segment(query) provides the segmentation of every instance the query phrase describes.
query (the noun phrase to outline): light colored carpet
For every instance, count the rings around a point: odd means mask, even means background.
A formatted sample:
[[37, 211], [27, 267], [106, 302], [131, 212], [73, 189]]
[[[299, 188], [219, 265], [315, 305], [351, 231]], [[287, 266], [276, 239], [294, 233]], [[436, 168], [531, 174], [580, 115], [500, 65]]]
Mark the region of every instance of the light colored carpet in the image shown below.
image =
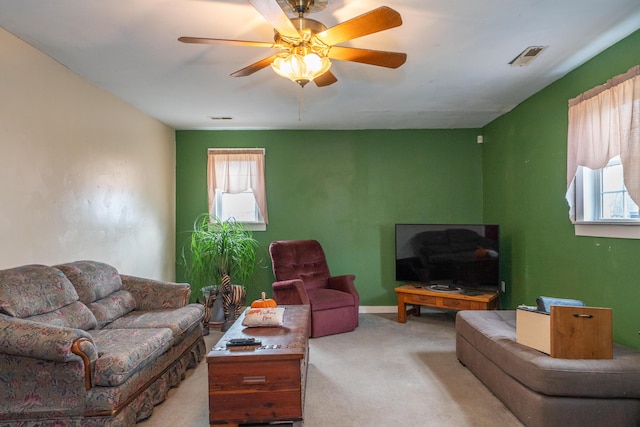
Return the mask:
[[[522, 426], [515, 416], [468, 370], [458, 362], [455, 353], [454, 313], [432, 312], [418, 317], [410, 316], [405, 324], [397, 323], [395, 314], [360, 314], [360, 327], [353, 332], [314, 339], [310, 339], [310, 349], [305, 408], [304, 427], [350, 426], [453, 426]], [[205, 360], [194, 370], [188, 371], [187, 377], [178, 388], [171, 390], [166, 401], [157, 406], [149, 419], [138, 423], [138, 427], [208, 426], [207, 366]], [[213, 331], [205, 340], [210, 349], [222, 335], [219, 331]]]

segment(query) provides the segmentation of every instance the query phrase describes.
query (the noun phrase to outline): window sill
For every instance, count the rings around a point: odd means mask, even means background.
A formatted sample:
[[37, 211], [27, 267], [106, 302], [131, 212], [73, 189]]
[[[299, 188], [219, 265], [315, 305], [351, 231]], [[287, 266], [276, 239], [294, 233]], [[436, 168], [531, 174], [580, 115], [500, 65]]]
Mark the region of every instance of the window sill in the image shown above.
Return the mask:
[[266, 231], [266, 224], [264, 223], [252, 223], [242, 222], [242, 224], [246, 230], [255, 231]]
[[604, 223], [586, 222], [575, 223], [575, 235], [578, 236], [603, 237], [633, 239], [640, 239], [640, 222], [619, 222]]

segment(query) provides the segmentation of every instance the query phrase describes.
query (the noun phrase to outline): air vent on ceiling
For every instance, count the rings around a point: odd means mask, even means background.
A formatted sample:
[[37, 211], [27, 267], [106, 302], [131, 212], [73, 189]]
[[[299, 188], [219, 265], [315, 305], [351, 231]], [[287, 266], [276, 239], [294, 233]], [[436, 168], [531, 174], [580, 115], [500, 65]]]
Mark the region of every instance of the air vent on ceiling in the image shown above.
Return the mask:
[[532, 61], [540, 55], [542, 51], [549, 46], [532, 46], [527, 48], [519, 55], [509, 63], [512, 66], [525, 66], [529, 65]]
[[231, 120], [234, 118], [227, 116], [210, 116], [209, 118], [212, 120]]

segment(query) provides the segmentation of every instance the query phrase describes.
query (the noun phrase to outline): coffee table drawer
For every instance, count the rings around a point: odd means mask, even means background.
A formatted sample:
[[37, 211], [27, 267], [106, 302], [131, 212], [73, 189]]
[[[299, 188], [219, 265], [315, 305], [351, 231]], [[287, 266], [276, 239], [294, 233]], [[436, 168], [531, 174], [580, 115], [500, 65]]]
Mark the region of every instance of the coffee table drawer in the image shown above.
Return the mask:
[[234, 390], [266, 390], [270, 391], [285, 390], [300, 387], [300, 359], [280, 361], [226, 363], [212, 364], [209, 371], [210, 391], [215, 392], [222, 392]]
[[217, 363], [209, 364], [209, 404], [210, 422], [213, 424], [220, 421], [244, 423], [259, 420], [263, 422], [281, 419], [302, 419], [302, 396], [301, 359], [261, 362]]
[[303, 419], [300, 391], [287, 391], [269, 392], [265, 391], [248, 394], [240, 391], [209, 395], [210, 401], [209, 409], [210, 419], [210, 424], [263, 424], [285, 419], [292, 421]]

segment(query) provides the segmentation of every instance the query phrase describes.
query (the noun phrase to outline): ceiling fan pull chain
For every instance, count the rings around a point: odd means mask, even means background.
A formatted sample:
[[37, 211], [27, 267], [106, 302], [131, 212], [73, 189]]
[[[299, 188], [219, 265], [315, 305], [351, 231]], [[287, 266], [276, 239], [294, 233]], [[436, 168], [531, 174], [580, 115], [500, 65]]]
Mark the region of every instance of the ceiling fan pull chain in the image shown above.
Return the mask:
[[298, 121], [301, 122], [302, 120], [302, 112], [304, 108], [304, 89], [301, 85], [299, 88], [299, 97], [298, 95], [299, 101], [299, 116]]

